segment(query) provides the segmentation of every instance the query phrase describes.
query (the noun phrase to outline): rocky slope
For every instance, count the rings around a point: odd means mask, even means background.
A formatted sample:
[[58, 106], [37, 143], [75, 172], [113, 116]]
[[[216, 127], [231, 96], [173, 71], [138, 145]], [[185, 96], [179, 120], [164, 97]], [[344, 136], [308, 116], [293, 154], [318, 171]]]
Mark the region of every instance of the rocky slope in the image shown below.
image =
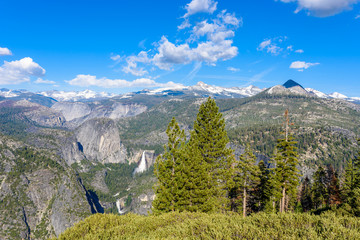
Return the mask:
[[96, 211], [91, 200], [87, 198], [87, 192], [75, 174], [75, 172], [56, 156], [46, 150], [34, 149], [19, 142], [1, 135], [0, 138], [0, 210], [0, 239], [44, 239], [53, 236], [58, 235], [73, 224]]

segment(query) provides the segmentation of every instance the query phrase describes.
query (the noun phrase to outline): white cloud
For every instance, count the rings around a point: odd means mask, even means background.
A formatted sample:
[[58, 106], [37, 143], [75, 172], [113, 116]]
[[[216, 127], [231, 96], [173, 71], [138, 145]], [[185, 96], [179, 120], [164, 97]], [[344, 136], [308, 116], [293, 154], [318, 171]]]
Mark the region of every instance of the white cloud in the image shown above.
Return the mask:
[[297, 53], [301, 53], [299, 54], [304, 53], [304, 50], [300, 49], [299, 49], [294, 51]]
[[114, 55], [110, 56], [110, 59], [114, 61], [120, 60], [121, 58], [121, 56], [117, 54], [118, 55]]
[[360, 14], [356, 16], [355, 19], [359, 19], [360, 18]]
[[238, 68], [232, 67], [228, 67], [227, 70], [233, 72], [237, 72], [241, 70]]
[[221, 13], [219, 13], [217, 17], [222, 19], [225, 24], [232, 25], [238, 27], [243, 25], [243, 21], [242, 18], [237, 18], [235, 15], [235, 13], [227, 13], [226, 10], [222, 10]]
[[351, 10], [353, 5], [358, 3], [360, 1], [358, 0], [280, 0], [281, 2], [288, 3], [293, 2], [297, 3], [298, 7], [295, 11], [295, 14], [304, 9], [304, 10], [308, 11], [308, 14], [313, 15], [319, 17], [326, 17], [335, 15], [343, 11], [347, 10]]
[[[266, 39], [261, 42], [257, 48], [257, 51], [264, 51], [271, 54], [272, 55], [276, 56], [282, 53], [286, 55], [291, 53], [294, 52], [294, 45], [287, 45], [288, 37], [286, 36], [278, 36], [280, 37], [269, 38], [271, 39]], [[295, 52], [297, 52], [300, 50], [296, 50]]]
[[94, 86], [108, 88], [131, 88], [138, 87], [142, 88], [155, 87], [182, 87], [183, 85], [172, 82], [162, 83], [155, 82], [154, 80], [146, 78], [141, 78], [131, 81], [129, 81], [121, 79], [110, 79], [103, 77], [105, 78], [97, 78], [96, 76], [90, 75], [85, 75], [81, 74], [76, 76], [77, 77], [67, 82], [71, 85], [85, 87]]
[[170, 42], [169, 42], [167, 38], [163, 36], [158, 49], [158, 53], [153, 57], [152, 61], [155, 65], [161, 69], [166, 70], [170, 70], [173, 64], [188, 64], [194, 61], [205, 62], [209, 64], [213, 65], [219, 60], [226, 60], [230, 59], [234, 57], [238, 54], [238, 47], [232, 46], [233, 40], [225, 40], [217, 42], [211, 41], [207, 41], [199, 43], [196, 47], [192, 48], [186, 43], [184, 44], [176, 45]]
[[190, 48], [188, 44], [181, 44], [177, 46], [174, 44], [168, 41], [168, 40], [164, 35], [159, 43], [159, 46], [157, 50], [158, 52], [153, 58], [152, 60], [155, 65], [161, 69], [168, 70], [170, 70], [172, 64], [186, 64], [191, 62], [194, 58], [194, 54], [192, 50]]
[[260, 43], [257, 49], [259, 50], [257, 51], [262, 51], [263, 50], [271, 44], [271, 39], [267, 39], [269, 40], [264, 40], [264, 41]]
[[292, 62], [289, 68], [293, 69], [297, 69], [298, 71], [302, 71], [309, 68], [310, 67], [315, 66], [321, 64], [319, 63], [308, 63], [304, 61], [296, 61]]
[[[235, 36], [235, 29], [242, 25], [242, 18], [236, 18], [235, 14], [228, 13], [224, 10], [219, 13], [214, 19], [207, 19], [194, 24], [194, 26], [189, 33], [190, 35], [182, 44], [181, 41], [171, 42], [166, 36], [162, 36], [161, 40], [155, 44], [156, 48], [148, 52], [141, 51], [138, 55], [129, 56], [126, 60], [127, 64], [122, 69], [125, 73], [129, 73], [138, 76], [143, 76], [149, 72], [144, 68], [139, 66], [141, 64], [146, 64], [155, 66], [163, 70], [171, 70], [173, 65], [188, 64], [195, 62], [204, 62], [210, 65], [214, 65], [219, 61], [224, 61], [235, 57], [238, 53], [238, 48], [234, 46], [232, 38]], [[191, 25], [187, 18], [182, 25], [178, 26], [179, 31], [180, 30]]]
[[4, 48], [0, 47], [0, 56], [11, 55], [12, 55], [12, 53], [8, 48]]
[[[264, 41], [260, 43], [257, 49], [259, 51], [264, 51], [264, 50], [268, 53], [272, 54], [273, 55], [279, 55], [283, 50], [284, 49], [276, 45], [278, 44], [274, 42], [276, 40], [269, 39], [268, 40], [264, 40]], [[282, 40], [281, 41], [282, 43]]]
[[131, 75], [138, 76], [143, 76], [148, 73], [144, 68], [138, 67], [138, 63], [149, 63], [150, 61], [150, 60], [146, 51], [142, 51], [136, 56], [130, 56], [126, 58], [127, 65], [122, 68], [123, 72], [133, 74]]
[[40, 84], [55, 84], [55, 82], [50, 80], [45, 80], [41, 78], [38, 78], [35, 82], [35, 83]]
[[181, 23], [182, 24], [178, 26], [178, 30], [181, 30], [191, 27], [191, 25], [188, 19], [187, 18]]
[[35, 62], [29, 57], [24, 58], [20, 60], [10, 62], [4, 61], [4, 63], [0, 68], [0, 84], [17, 84], [30, 81], [30, 76], [42, 76], [44, 75], [46, 71], [40, 65]]
[[191, 15], [201, 12], [208, 13], [212, 14], [217, 8], [217, 2], [212, 0], [193, 0], [185, 6], [185, 8], [187, 11], [187, 13], [182, 17], [188, 17]]

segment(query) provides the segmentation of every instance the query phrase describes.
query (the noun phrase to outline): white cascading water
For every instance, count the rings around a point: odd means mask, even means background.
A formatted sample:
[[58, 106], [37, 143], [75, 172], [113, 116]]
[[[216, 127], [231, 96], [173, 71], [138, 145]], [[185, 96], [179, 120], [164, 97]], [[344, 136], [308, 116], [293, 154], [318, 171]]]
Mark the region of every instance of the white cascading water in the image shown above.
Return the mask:
[[118, 210], [118, 213], [121, 215], [125, 213], [126, 212], [122, 210], [121, 205], [120, 199], [119, 198], [116, 202], [116, 206]]
[[145, 155], [146, 151], [143, 151], [142, 158], [141, 158], [139, 166], [134, 170], [134, 174], [138, 173], [142, 173], [142, 172], [146, 171], [147, 167], [146, 169], [146, 159]]

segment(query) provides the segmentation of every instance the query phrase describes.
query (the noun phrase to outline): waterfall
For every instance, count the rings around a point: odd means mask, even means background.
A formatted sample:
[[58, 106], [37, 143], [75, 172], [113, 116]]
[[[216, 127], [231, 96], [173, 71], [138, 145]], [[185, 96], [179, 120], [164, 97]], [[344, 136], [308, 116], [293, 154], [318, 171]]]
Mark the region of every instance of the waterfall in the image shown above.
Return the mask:
[[116, 206], [118, 210], [118, 213], [121, 215], [125, 213], [126, 212], [122, 210], [121, 205], [121, 199], [118, 199], [116, 202]]
[[145, 156], [146, 151], [143, 151], [142, 156], [140, 162], [138, 166], [134, 171], [134, 174], [139, 173], [141, 173], [147, 170], [146, 161], [146, 154]]

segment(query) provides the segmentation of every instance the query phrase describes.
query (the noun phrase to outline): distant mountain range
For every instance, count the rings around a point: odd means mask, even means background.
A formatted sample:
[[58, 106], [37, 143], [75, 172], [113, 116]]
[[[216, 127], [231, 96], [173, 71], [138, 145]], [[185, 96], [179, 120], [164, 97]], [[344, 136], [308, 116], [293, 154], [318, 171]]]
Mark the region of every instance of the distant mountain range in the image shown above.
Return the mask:
[[195, 85], [185, 87], [171, 88], [146, 89], [136, 92], [132, 92], [124, 94], [112, 94], [104, 92], [96, 92], [91, 90], [77, 91], [58, 91], [56, 90], [33, 93], [26, 90], [12, 90], [4, 88], [0, 89], [0, 101], [1, 97], [9, 99], [18, 100], [24, 99], [33, 102], [39, 103], [46, 106], [50, 106], [56, 102], [64, 102], [90, 101], [114, 98], [119, 99], [130, 99], [138, 95], [171, 96], [184, 98], [193, 97], [206, 97], [210, 96], [218, 99], [225, 98], [239, 98], [250, 97], [264, 91], [270, 94], [279, 93], [299, 94], [322, 98], [335, 99], [340, 99], [360, 104], [360, 97], [349, 97], [337, 92], [327, 94], [311, 88], [305, 88], [293, 80], [288, 80], [285, 84], [263, 89], [252, 85], [243, 88], [237, 87], [233, 87], [229, 88], [210, 85], [200, 82]]

